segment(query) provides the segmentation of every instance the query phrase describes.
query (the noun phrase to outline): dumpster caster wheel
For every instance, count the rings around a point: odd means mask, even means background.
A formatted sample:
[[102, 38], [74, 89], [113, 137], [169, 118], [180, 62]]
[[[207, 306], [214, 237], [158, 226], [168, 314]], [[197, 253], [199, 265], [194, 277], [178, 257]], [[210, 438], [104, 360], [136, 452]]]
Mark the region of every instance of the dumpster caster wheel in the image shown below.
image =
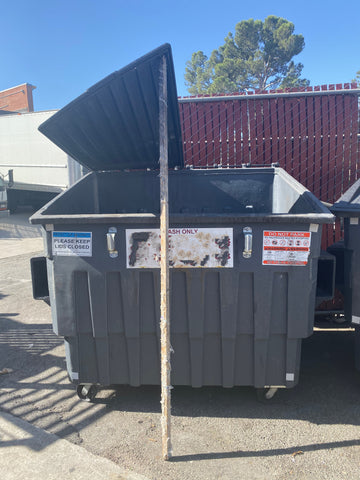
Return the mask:
[[95, 385], [89, 384], [81, 384], [77, 386], [77, 394], [80, 399], [86, 401], [91, 402], [95, 397], [97, 393], [97, 388]]
[[278, 389], [277, 387], [272, 387], [268, 388], [260, 388], [256, 389], [257, 397], [257, 398], [260, 402], [267, 403], [273, 399]]

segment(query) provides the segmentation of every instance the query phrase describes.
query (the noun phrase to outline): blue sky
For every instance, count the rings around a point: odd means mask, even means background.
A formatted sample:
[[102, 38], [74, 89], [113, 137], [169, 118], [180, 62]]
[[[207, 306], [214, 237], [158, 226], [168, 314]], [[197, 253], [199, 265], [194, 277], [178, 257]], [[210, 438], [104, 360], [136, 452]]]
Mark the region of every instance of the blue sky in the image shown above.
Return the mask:
[[229, 31], [234, 31], [235, 24], [242, 20], [252, 18], [262, 20], [270, 14], [284, 17], [294, 23], [296, 32], [304, 35], [306, 45], [304, 51], [294, 59], [304, 64], [303, 76], [309, 79], [312, 85], [349, 82], [360, 68], [360, 0], [350, 0], [346, 3], [330, 0], [305, 0], [293, 2], [283, 0], [272, 2], [262, 0], [246, 2], [229, 0], [215, 1], [182, 0], [177, 2], [162, 0], [97, 0], [19, 0], [15, 2], [0, 0], [0, 91], [26, 82], [35, 85], [34, 98], [35, 110], [60, 108], [79, 95], [96, 82], [156, 47], [166, 42], [172, 45], [178, 91], [179, 95], [187, 95], [184, 79], [185, 64], [194, 51], [201, 50], [208, 54], [220, 45]]

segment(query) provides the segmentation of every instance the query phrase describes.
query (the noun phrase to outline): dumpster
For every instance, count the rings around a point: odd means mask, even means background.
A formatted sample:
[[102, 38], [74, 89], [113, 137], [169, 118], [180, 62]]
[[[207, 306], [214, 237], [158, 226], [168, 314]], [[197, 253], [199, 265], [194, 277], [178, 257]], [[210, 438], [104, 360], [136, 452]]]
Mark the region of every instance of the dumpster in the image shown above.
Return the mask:
[[344, 225], [344, 242], [335, 245], [331, 248], [340, 252], [342, 257], [342, 261], [339, 265], [340, 271], [337, 275], [339, 279], [344, 297], [344, 311], [346, 319], [354, 324], [355, 330], [355, 362], [356, 366], [360, 371], [360, 180], [357, 180], [339, 199], [331, 208], [332, 212], [338, 217], [343, 219]]
[[[333, 221], [333, 215], [307, 190], [279, 167], [198, 170], [183, 168], [182, 148], [175, 80], [169, 46], [164, 46], [103, 80], [57, 113], [39, 128], [43, 133], [74, 158], [92, 171], [31, 217], [31, 223], [43, 225], [45, 244], [45, 257], [48, 289], [38, 288], [40, 298], [50, 296], [54, 332], [65, 338], [68, 373], [81, 395], [89, 396], [93, 385], [128, 384], [134, 386], [160, 383], [160, 247], [159, 230], [160, 202], [159, 189], [158, 92], [156, 80], [161, 55], [168, 57], [170, 263], [172, 374], [172, 385], [215, 386], [293, 387], [298, 381], [302, 339], [312, 334], [322, 225]], [[45, 271], [41, 264], [33, 271]]]

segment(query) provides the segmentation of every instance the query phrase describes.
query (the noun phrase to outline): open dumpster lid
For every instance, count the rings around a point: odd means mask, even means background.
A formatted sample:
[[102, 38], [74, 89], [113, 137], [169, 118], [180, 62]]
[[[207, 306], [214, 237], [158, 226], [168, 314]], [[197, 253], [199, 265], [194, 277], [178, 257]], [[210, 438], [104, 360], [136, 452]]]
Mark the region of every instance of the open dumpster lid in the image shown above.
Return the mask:
[[158, 168], [159, 162], [159, 79], [160, 63], [164, 54], [167, 59], [169, 168], [182, 167], [183, 161], [181, 131], [174, 69], [170, 44], [165, 44], [103, 79], [59, 111], [39, 127], [40, 131], [70, 156], [86, 167], [96, 171], [110, 170]]
[[360, 217], [360, 178], [348, 189], [330, 209], [332, 212], [338, 216], [345, 217]]

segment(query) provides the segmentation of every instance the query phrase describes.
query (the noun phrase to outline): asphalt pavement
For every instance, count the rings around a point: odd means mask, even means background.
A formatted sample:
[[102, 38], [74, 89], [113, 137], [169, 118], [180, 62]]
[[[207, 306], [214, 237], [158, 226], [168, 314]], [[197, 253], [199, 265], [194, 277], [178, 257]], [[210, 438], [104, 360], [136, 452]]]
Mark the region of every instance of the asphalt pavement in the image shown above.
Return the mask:
[[[3, 410], [4, 403], [0, 408], [0, 464], [2, 480], [74, 480], [87, 480], [92, 477], [101, 480], [146, 480], [145, 476], [137, 474], [123, 468], [112, 461], [90, 452], [82, 447], [49, 432]], [[13, 215], [0, 217], [0, 259], [6, 260], [11, 269], [16, 269], [17, 259], [32, 256], [38, 256], [41, 252], [43, 245], [41, 226], [33, 226], [29, 224], [30, 209]], [[2, 380], [14, 374], [14, 369], [9, 367], [16, 365], [9, 355], [4, 355], [4, 351], [11, 345], [23, 346], [24, 336], [21, 332], [21, 328], [10, 333], [6, 325], [6, 316], [11, 322], [18, 314], [6, 312], [0, 307], [0, 345], [2, 349], [0, 368], [0, 398], [4, 391]], [[0, 285], [12, 284], [16, 291], [14, 296], [21, 300], [24, 287], [29, 293], [30, 281], [27, 261], [19, 278], [15, 282], [5, 274], [6, 268], [0, 269]], [[61, 345], [48, 327], [46, 336], [42, 341], [43, 348]], [[49, 310], [42, 305], [38, 305], [46, 321], [49, 316]], [[29, 343], [26, 350], [36, 354], [40, 353], [34, 345]], [[5, 296], [0, 289], [0, 299], [5, 307]], [[36, 338], [36, 326], [34, 332], [28, 336]]]

